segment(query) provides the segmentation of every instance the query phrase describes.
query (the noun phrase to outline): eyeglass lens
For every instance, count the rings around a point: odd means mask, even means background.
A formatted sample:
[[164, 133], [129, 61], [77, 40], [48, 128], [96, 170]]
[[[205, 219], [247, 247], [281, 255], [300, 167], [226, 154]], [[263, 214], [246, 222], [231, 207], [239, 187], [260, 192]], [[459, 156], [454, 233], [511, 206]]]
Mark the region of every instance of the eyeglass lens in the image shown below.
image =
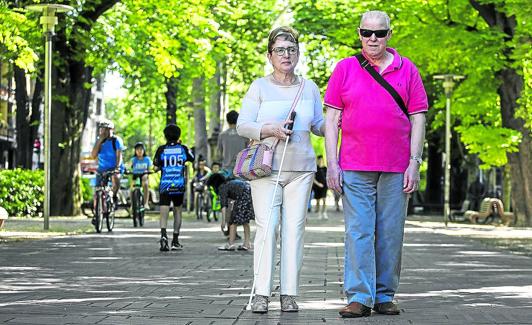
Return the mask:
[[379, 30], [361, 29], [360, 30], [360, 34], [364, 37], [368, 38], [372, 36], [374, 33], [377, 38], [383, 38], [387, 36], [389, 31], [389, 29]]
[[273, 52], [274, 52], [279, 56], [284, 56], [287, 51], [289, 55], [294, 55], [297, 53], [298, 49], [297, 47], [287, 47], [289, 48], [281, 47], [275, 47], [274, 49], [273, 47]]

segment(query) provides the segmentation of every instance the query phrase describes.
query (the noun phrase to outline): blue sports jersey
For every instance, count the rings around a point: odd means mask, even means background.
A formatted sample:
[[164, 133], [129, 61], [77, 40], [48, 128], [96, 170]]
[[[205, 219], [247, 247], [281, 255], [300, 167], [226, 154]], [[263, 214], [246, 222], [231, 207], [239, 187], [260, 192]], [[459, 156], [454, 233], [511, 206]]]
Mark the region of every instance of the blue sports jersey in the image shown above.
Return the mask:
[[[114, 150], [119, 150], [123, 151], [124, 147], [123, 142], [121, 138], [116, 136], [114, 136], [106, 139], [101, 145], [100, 149], [98, 153], [98, 172], [100, 172], [112, 170], [118, 167], [123, 168], [123, 163], [121, 162], [120, 166], [116, 166], [116, 151]], [[113, 141], [115, 143], [113, 146]], [[112, 139], [115, 138], [116, 140]]]
[[146, 156], [140, 159], [135, 156], [131, 159], [132, 173], [135, 174], [141, 174], [145, 172], [148, 172], [150, 167], [152, 166], [152, 159]]
[[187, 147], [180, 144], [170, 143], [158, 148], [157, 152], [154, 159], [154, 165], [160, 168], [162, 172], [159, 189], [160, 193], [166, 193], [170, 195], [177, 194], [181, 194], [185, 192], [185, 177], [184, 172], [185, 166], [185, 162], [189, 161], [193, 161], [193, 156], [190, 152]]

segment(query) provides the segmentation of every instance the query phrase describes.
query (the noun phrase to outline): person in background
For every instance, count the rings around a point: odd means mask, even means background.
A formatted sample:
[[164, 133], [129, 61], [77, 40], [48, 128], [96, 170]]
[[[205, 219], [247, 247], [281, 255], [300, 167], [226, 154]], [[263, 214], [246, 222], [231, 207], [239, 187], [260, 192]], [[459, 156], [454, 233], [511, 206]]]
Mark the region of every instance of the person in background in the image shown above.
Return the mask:
[[[326, 212], [327, 183], [326, 182], [327, 171], [327, 167], [325, 167], [323, 157], [322, 155], [317, 155], [317, 170], [315, 174], [313, 185], [313, 189], [314, 197], [316, 201], [316, 207], [315, 212], [319, 214], [319, 216], [325, 219], [329, 219]], [[321, 209], [319, 208], [321, 204]]]
[[[343, 206], [345, 221], [344, 289], [348, 303], [339, 313], [343, 317], [365, 317], [371, 315], [371, 309], [380, 314], [397, 315], [401, 311], [393, 301], [399, 285], [405, 219], [409, 195], [418, 189], [420, 177], [419, 171], [425, 133], [425, 113], [428, 108], [427, 96], [419, 72], [412, 62], [387, 45], [392, 35], [389, 16], [381, 11], [368, 11], [362, 15], [358, 35], [362, 45], [362, 57], [349, 57], [338, 62], [330, 78], [323, 101], [327, 107], [326, 128], [327, 183], [329, 188], [343, 194]], [[398, 93], [407, 108], [405, 113], [388, 91], [372, 77], [366, 69], [369, 63]], [[337, 154], [340, 116], [342, 133], [339, 154]]]
[[[219, 188], [219, 192], [222, 208], [223, 222], [227, 223], [229, 227], [229, 239], [227, 244], [218, 248], [220, 250], [229, 251], [240, 250], [247, 251], [251, 249], [250, 236], [250, 228], [249, 224], [250, 220], [254, 219], [254, 214], [250, 187], [248, 182], [238, 179], [233, 179], [221, 184]], [[236, 230], [238, 225], [242, 225], [244, 229], [244, 243], [237, 247], [235, 243], [236, 237]]]
[[169, 214], [170, 204], [173, 203], [173, 212], [174, 216], [173, 235], [171, 250], [179, 250], [183, 248], [179, 241], [179, 236], [182, 220], [181, 215], [185, 189], [185, 177], [184, 173], [185, 167], [185, 162], [194, 162], [194, 157], [188, 148], [178, 142], [181, 134], [181, 130], [176, 124], [169, 124], [164, 128], [164, 133], [167, 143], [157, 149], [153, 162], [156, 169], [161, 171], [161, 176], [159, 189], [160, 197], [160, 226], [161, 230], [160, 247], [160, 251], [169, 251], [168, 238], [166, 229]]
[[144, 205], [145, 209], [149, 209], [149, 175], [145, 174], [151, 169], [153, 164], [151, 158], [147, 156], [143, 142], [137, 142], [134, 148], [135, 152], [135, 156], [131, 160], [131, 165], [133, 177], [133, 181], [140, 176], [144, 194]]
[[114, 134], [114, 124], [110, 121], [103, 121], [98, 124], [99, 128], [99, 136], [92, 150], [91, 155], [93, 159], [98, 159], [98, 164], [96, 184], [100, 184], [100, 173], [111, 171], [117, 171], [111, 176], [112, 182], [113, 199], [114, 201], [116, 209], [118, 201], [117, 194], [120, 187], [120, 179], [121, 175], [124, 171], [123, 156], [123, 151], [125, 147], [121, 138]]
[[219, 134], [217, 146], [222, 159], [222, 174], [227, 178], [232, 177], [234, 167], [236, 163], [236, 157], [239, 152], [246, 147], [248, 141], [249, 140], [237, 134], [236, 125], [239, 115], [236, 111], [232, 110], [226, 114], [226, 120], [229, 128]]

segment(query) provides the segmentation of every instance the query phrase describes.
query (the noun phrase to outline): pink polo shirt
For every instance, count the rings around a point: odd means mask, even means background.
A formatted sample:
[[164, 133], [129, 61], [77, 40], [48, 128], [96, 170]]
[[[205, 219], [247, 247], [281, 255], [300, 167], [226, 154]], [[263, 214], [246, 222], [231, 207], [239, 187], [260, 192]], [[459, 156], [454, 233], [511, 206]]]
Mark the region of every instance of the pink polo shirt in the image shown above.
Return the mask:
[[[410, 154], [410, 134], [411, 126], [409, 120], [390, 94], [365, 70], [361, 67], [356, 57], [352, 56], [338, 62], [329, 80], [324, 99], [325, 105], [342, 111], [341, 122], [342, 136], [339, 157], [339, 163], [342, 170], [396, 172], [404, 173], [409, 164]], [[392, 47], [386, 50], [394, 55], [394, 60], [381, 75], [393, 86], [403, 99], [410, 115], [427, 111], [428, 103], [426, 93], [419, 72], [413, 63], [405, 57], [401, 57]], [[378, 66], [372, 66], [378, 71]]]

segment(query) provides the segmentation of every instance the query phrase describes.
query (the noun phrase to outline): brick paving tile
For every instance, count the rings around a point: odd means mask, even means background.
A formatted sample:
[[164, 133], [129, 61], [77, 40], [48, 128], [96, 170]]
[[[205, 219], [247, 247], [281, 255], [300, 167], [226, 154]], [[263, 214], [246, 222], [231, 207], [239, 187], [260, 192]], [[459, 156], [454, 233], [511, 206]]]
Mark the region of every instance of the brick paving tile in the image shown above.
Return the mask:
[[257, 315], [245, 310], [253, 276], [251, 252], [220, 252], [216, 248], [224, 243], [218, 224], [185, 220], [180, 239], [186, 249], [176, 252], [159, 252], [157, 222], [148, 221], [145, 228], [132, 228], [130, 219], [119, 219], [113, 233], [92, 234], [5, 243], [0, 245], [0, 323], [13, 324], [274, 324], [526, 324], [532, 324], [532, 258], [489, 247], [478, 241], [439, 233], [419, 222], [407, 224], [405, 238], [401, 284], [396, 298], [402, 312], [399, 316], [374, 315], [365, 319], [341, 319], [337, 311], [347, 303], [342, 291], [343, 275], [343, 217], [338, 213], [330, 212], [328, 220], [317, 220], [316, 214], [310, 214], [305, 238], [304, 261], [301, 277], [301, 295], [297, 300], [302, 310], [298, 313], [284, 313], [280, 312], [278, 262], [274, 282], [269, 314]]

